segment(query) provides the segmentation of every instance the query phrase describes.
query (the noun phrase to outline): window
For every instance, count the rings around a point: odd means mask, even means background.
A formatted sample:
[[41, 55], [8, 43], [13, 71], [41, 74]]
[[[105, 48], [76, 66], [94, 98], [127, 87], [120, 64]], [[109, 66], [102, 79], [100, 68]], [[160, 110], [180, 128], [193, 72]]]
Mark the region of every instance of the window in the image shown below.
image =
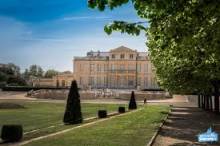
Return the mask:
[[136, 69], [135, 66], [135, 65], [128, 65], [128, 70], [131, 70], [129, 71], [134, 70]]
[[97, 64], [97, 72], [101, 72], [101, 66], [102, 68], [101, 64]]
[[122, 54], [120, 56], [121, 59], [124, 59], [126, 57], [124, 56], [126, 55]]
[[115, 65], [113, 64], [111, 64], [111, 69], [112, 71], [115, 70]]
[[144, 80], [144, 87], [147, 88], [148, 86], [148, 77], [145, 77]]
[[94, 86], [95, 85], [94, 81], [94, 77], [90, 77], [89, 80], [91, 86]]
[[90, 71], [93, 72], [94, 72], [94, 67], [95, 65], [94, 64], [90, 64]]
[[132, 76], [128, 76], [128, 85], [129, 87], [134, 86], [134, 77]]
[[112, 54], [112, 59], [115, 59], [115, 54]]
[[125, 70], [125, 67], [122, 63], [120, 66], [120, 70]]
[[134, 55], [133, 57], [133, 54], [130, 54], [130, 59], [133, 59]]
[[137, 67], [137, 72], [141, 72], [141, 64], [138, 64]]
[[80, 69], [78, 70], [82, 71], [82, 64], [78, 65], [81, 67], [79, 67]]
[[80, 78], [80, 85], [84, 84], [83, 83], [83, 80], [81, 76]]
[[140, 86], [141, 84], [141, 77], [138, 77], [137, 81], [137, 85]]
[[144, 68], [144, 72], [147, 73], [148, 73], [148, 64], [145, 64]]
[[65, 80], [62, 80], [62, 87], [65, 87]]

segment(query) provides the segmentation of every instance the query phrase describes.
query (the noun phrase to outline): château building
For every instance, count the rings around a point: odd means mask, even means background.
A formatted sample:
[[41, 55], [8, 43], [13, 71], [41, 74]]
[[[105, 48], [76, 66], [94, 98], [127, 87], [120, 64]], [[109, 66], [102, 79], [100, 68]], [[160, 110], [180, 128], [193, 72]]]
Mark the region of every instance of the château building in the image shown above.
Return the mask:
[[103, 89], [107, 88], [112, 89], [148, 89], [159, 88], [157, 84], [155, 78], [154, 69], [149, 59], [147, 52], [138, 52], [129, 48], [122, 46], [113, 49], [108, 52], [102, 52], [98, 51], [96, 52], [92, 51], [88, 52], [86, 56], [82, 57], [74, 57], [73, 62], [73, 73], [69, 74], [60, 74], [50, 79], [38, 79], [33, 82], [33, 86], [44, 86], [65, 87], [69, 87], [73, 79], [77, 80], [78, 86], [82, 89]]
[[108, 52], [101, 52], [99, 51], [95, 52], [91, 51], [87, 53], [86, 57], [74, 57], [73, 62], [74, 76], [78, 83], [79, 87], [84, 89], [87, 88], [100, 88], [123, 89], [137, 89], [154, 88], [158, 88], [155, 78], [155, 73], [154, 75], [153, 67], [146, 52], [138, 52], [129, 48], [122, 46], [113, 49]]

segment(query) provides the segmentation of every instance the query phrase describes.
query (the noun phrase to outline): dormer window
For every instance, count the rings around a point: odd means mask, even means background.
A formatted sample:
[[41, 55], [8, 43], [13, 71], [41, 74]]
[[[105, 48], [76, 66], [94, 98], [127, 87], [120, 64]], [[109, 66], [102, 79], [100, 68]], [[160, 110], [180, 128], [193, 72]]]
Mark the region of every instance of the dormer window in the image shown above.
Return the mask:
[[126, 55], [122, 54], [120, 56], [121, 59], [124, 59], [126, 57], [124, 56]]
[[112, 59], [115, 59], [115, 54], [112, 54]]
[[132, 54], [130, 54], [130, 59], [133, 59], [134, 55]]

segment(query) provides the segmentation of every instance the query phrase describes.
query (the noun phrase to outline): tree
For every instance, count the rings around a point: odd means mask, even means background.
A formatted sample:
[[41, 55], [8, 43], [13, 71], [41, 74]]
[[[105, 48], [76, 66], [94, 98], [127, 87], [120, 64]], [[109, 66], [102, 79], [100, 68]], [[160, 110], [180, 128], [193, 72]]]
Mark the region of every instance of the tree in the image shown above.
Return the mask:
[[43, 77], [44, 72], [42, 68], [39, 66], [38, 65], [37, 71], [38, 69], [37, 76], [38, 77]]
[[43, 70], [40, 66], [36, 65], [31, 65], [29, 68], [29, 76], [39, 77], [43, 77], [44, 70], [43, 72]]
[[[220, 53], [220, 8], [220, 4], [218, 0], [171, 0], [167, 1], [161, 0], [131, 0], [137, 13], [144, 21], [142, 22], [134, 22], [130, 23], [122, 21], [115, 21], [111, 24], [105, 26], [104, 30], [110, 35], [113, 31], [121, 31], [122, 33], [126, 33], [134, 35], [139, 35], [141, 30], [147, 35], [147, 45], [149, 49], [151, 60], [156, 69], [157, 79], [161, 87], [167, 89], [171, 92], [178, 93], [188, 93], [197, 92], [197, 94], [203, 94], [204, 98], [211, 94], [213, 89], [215, 92], [215, 111], [219, 113], [219, 92], [218, 92], [220, 84], [220, 61], [219, 57]], [[102, 11], [106, 8], [110, 8], [111, 10], [116, 7], [129, 2], [129, 0], [113, 0], [109, 1], [105, 0], [89, 0], [88, 3], [91, 8], [97, 8]], [[149, 25], [143, 25], [148, 21]]]
[[24, 73], [22, 75], [25, 80], [28, 80], [29, 78], [29, 73], [28, 69], [25, 69]]
[[13, 86], [23, 86], [27, 85], [25, 80], [19, 76], [11, 76], [13, 77], [9, 77], [7, 81], [7, 84]]
[[75, 124], [82, 123], [83, 119], [82, 117], [80, 101], [80, 96], [78, 90], [77, 82], [75, 81], [76, 80], [72, 81], [71, 87], [69, 93], [67, 101], [66, 108], [63, 121], [66, 124]]
[[0, 82], [7, 82], [8, 78], [7, 74], [3, 73], [5, 72], [0, 72]]
[[4, 85], [8, 84], [9, 85], [17, 85], [15, 86], [19, 85], [17, 86], [22, 85], [20, 86], [26, 85], [26, 83], [22, 78], [20, 72], [20, 67], [12, 63], [7, 64], [2, 65], [1, 69], [0, 67], [0, 80], [1, 86]]
[[56, 75], [58, 75], [59, 72], [55, 70], [51, 69], [49, 71], [48, 69], [45, 73], [44, 77], [47, 78], [51, 78]]
[[137, 104], [136, 103], [134, 91], [132, 91], [131, 96], [129, 103], [129, 108], [130, 110], [137, 109]]
[[31, 65], [29, 68], [29, 75], [32, 76], [36, 77], [38, 73], [38, 66], [36, 65]]
[[15, 76], [20, 76], [20, 67], [12, 63], [8, 63], [7, 67], [8, 65], [8, 68], [10, 68]]

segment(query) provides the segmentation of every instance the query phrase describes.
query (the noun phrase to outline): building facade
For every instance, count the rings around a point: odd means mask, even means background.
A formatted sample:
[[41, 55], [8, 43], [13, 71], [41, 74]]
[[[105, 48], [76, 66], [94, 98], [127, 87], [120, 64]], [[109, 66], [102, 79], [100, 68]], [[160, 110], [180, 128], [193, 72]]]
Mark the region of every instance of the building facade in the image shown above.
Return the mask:
[[73, 73], [69, 73], [67, 74], [59, 74], [55, 76], [54, 76], [51, 78], [33, 78], [31, 82], [32, 86], [37, 87], [70, 87], [71, 85], [72, 80], [74, 80], [74, 75]]
[[77, 80], [79, 87], [84, 89], [91, 88], [96, 88], [127, 89], [139, 89], [154, 88], [158, 88], [155, 78], [154, 69], [152, 65], [146, 52], [138, 52], [129, 48], [122, 46], [113, 49], [108, 52], [94, 52], [92, 51], [87, 53], [87, 56], [83, 57], [74, 57], [73, 63], [74, 73], [74, 78]]

